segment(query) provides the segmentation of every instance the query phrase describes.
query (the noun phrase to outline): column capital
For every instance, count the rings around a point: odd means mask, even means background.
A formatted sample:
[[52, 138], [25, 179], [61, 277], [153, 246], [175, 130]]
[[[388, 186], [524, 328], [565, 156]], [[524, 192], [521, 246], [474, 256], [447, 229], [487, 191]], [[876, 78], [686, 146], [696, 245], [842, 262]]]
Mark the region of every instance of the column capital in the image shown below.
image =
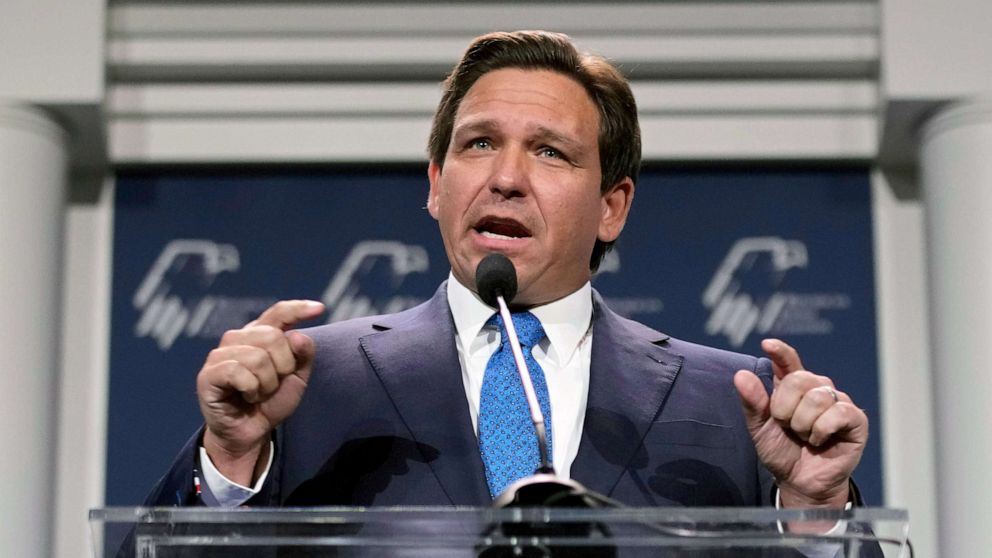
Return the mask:
[[12, 127], [19, 128], [37, 133], [59, 142], [64, 148], [70, 139], [66, 129], [61, 125], [45, 111], [29, 104], [15, 101], [13, 102], [0, 100], [0, 127]]
[[919, 138], [921, 143], [924, 143], [934, 135], [963, 126], [986, 126], [992, 123], [992, 93], [988, 94], [972, 96], [949, 103], [939, 108], [923, 121], [920, 127]]

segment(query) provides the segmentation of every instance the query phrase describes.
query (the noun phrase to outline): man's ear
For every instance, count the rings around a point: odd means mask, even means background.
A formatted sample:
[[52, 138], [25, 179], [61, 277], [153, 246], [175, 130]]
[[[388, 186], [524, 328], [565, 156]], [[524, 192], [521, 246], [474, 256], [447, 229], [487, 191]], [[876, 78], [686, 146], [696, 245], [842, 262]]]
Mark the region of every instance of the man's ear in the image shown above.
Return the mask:
[[437, 221], [438, 216], [438, 207], [440, 192], [440, 187], [439, 183], [441, 172], [441, 167], [431, 159], [428, 168], [428, 176], [430, 185], [427, 203], [427, 208], [431, 216]]
[[611, 242], [617, 239], [624, 226], [631, 207], [635, 189], [634, 181], [630, 177], [625, 177], [602, 196], [602, 210], [598, 236], [599, 241]]

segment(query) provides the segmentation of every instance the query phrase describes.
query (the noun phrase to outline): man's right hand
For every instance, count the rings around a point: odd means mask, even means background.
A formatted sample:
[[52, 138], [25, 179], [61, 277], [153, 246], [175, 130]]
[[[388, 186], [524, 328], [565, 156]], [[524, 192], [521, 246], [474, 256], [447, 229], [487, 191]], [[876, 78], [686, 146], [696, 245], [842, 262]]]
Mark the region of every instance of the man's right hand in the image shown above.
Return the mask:
[[240, 329], [226, 331], [218, 347], [211, 351], [197, 377], [197, 390], [200, 407], [206, 423], [203, 445], [215, 467], [228, 479], [244, 486], [251, 486], [265, 465], [272, 430], [295, 411], [301, 400], [309, 378], [315, 350], [312, 339], [301, 333], [289, 330], [299, 322], [317, 317], [325, 310], [321, 302], [303, 300], [279, 301], [264, 312], [259, 318]]

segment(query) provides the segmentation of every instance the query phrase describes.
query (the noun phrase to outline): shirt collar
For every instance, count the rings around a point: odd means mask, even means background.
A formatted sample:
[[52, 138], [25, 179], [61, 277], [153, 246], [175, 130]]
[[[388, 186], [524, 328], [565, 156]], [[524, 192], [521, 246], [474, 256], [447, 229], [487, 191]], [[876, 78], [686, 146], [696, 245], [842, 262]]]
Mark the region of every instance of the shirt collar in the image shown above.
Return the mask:
[[[569, 361], [589, 329], [592, 313], [591, 284], [587, 281], [582, 287], [565, 297], [547, 304], [529, 309], [542, 323], [550, 346], [547, 352], [549, 357], [556, 360], [560, 366]], [[469, 349], [495, 311], [481, 300], [477, 295], [459, 282], [450, 272], [447, 287], [448, 300], [460, 343], [463, 348]]]

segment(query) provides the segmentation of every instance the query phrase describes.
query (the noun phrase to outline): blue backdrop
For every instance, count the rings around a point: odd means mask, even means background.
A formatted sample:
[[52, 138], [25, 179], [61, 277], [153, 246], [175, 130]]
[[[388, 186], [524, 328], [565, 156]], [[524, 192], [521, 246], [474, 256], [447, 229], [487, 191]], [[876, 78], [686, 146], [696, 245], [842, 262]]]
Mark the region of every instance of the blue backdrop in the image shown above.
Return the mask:
[[[108, 432], [107, 505], [138, 504], [201, 422], [195, 396], [195, 374], [224, 330], [242, 325], [278, 298], [317, 298], [328, 302], [332, 320], [402, 309], [429, 297], [449, 270], [434, 221], [424, 209], [428, 186], [422, 166], [323, 170], [289, 174], [250, 173], [124, 174], [118, 177], [115, 208], [110, 393]], [[758, 355], [761, 338], [777, 335], [799, 348], [806, 368], [829, 375], [869, 413], [874, 434], [856, 475], [870, 504], [882, 504], [870, 190], [867, 169], [737, 169], [717, 171], [645, 171], [639, 180], [633, 211], [615, 252], [606, 261], [593, 283], [617, 310], [676, 337]]]

